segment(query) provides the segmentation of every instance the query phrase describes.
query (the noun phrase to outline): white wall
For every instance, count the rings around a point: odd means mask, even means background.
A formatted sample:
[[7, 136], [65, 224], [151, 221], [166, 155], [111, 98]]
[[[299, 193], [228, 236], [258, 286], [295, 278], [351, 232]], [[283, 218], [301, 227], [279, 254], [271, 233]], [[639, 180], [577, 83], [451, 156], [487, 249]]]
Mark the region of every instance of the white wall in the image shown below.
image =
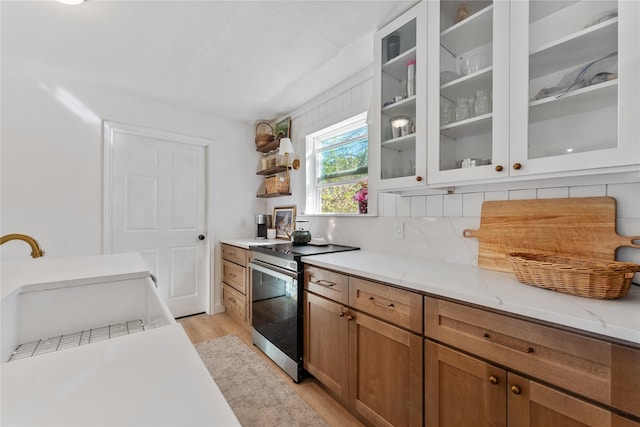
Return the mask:
[[[253, 124], [218, 118], [197, 112], [70, 79], [64, 75], [41, 69], [32, 69], [4, 62], [1, 71], [1, 159], [0, 234], [23, 233], [35, 237], [50, 257], [102, 254], [103, 206], [103, 153], [102, 120], [108, 120], [201, 137], [213, 140], [214, 184], [209, 193], [212, 199], [214, 223], [210, 225], [210, 244], [213, 259], [220, 238], [254, 235], [253, 215], [265, 210], [265, 202], [254, 197], [261, 180], [255, 175], [255, 153]], [[29, 256], [30, 250], [23, 242], [13, 241], [1, 246], [1, 260], [22, 259]], [[216, 268], [213, 283], [220, 284], [220, 268]], [[216, 288], [216, 302], [220, 301], [220, 290]]]
[[[479, 224], [482, 201], [566, 197], [611, 196], [617, 200], [617, 233], [624, 236], [640, 236], [640, 182], [636, 173], [635, 177], [613, 177], [598, 176], [540, 181], [535, 183], [521, 182], [481, 189], [468, 189], [456, 194], [405, 196], [390, 193], [380, 194], [377, 203], [378, 217], [314, 216], [308, 217], [312, 234], [326, 237], [332, 242], [359, 246], [363, 249], [379, 252], [442, 260], [464, 264], [477, 265], [478, 240], [461, 237], [464, 229], [478, 229]], [[304, 139], [305, 135], [368, 109], [371, 96], [371, 73], [361, 72], [325, 94], [292, 112], [292, 128], [296, 153], [304, 153]], [[299, 207], [305, 207], [304, 171], [296, 171], [291, 173], [293, 195], [285, 199], [270, 200], [269, 205], [295, 204]], [[632, 248], [620, 248], [617, 254], [619, 260], [640, 263], [640, 250]], [[394, 225], [398, 220], [404, 223], [405, 239], [395, 239], [393, 233]], [[635, 280], [640, 280], [640, 273]]]

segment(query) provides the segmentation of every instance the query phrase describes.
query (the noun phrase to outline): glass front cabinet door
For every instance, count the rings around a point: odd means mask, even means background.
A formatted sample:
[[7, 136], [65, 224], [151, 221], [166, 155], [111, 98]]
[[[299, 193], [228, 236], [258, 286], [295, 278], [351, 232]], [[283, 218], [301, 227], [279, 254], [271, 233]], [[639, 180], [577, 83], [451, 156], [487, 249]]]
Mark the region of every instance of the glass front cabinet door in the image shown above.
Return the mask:
[[640, 162], [640, 2], [623, 0], [511, 1], [428, 1], [429, 90], [438, 91], [440, 96], [428, 98], [428, 183], [437, 186], [461, 184], [471, 181], [495, 182], [508, 177], [528, 176], [551, 177], [633, 170]]
[[508, 177], [509, 142], [509, 1], [433, 1], [428, 4], [428, 39], [430, 56], [429, 63], [428, 87], [437, 95], [428, 98], [429, 175], [428, 180], [430, 184], [454, 183], [473, 180]]
[[640, 67], [640, 2], [623, 0], [537, 1], [525, 2], [511, 1], [511, 130], [510, 172], [511, 176], [576, 171], [591, 169], [629, 166], [640, 164]]
[[375, 116], [372, 143], [370, 150], [372, 172], [369, 179], [376, 180], [376, 189], [384, 191], [426, 186], [427, 157], [426, 114], [427, 84], [426, 59], [426, 1], [415, 6], [377, 32], [374, 38], [374, 86], [373, 112]]

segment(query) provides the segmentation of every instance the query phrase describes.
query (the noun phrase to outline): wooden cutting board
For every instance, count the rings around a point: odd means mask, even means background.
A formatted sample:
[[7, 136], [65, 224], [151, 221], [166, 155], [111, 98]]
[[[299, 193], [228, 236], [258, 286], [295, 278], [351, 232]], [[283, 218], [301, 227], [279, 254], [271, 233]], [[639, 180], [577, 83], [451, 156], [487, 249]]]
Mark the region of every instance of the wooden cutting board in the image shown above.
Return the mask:
[[476, 230], [463, 230], [464, 237], [479, 238], [478, 266], [485, 269], [512, 272], [511, 262], [504, 258], [506, 254], [513, 252], [539, 253], [586, 259], [609, 261], [615, 260], [615, 252], [618, 247], [625, 246], [640, 248], [640, 244], [634, 244], [633, 240], [640, 240], [640, 236], [624, 237], [616, 234], [616, 199], [610, 197], [493, 201], [484, 202], [482, 206], [480, 229]]

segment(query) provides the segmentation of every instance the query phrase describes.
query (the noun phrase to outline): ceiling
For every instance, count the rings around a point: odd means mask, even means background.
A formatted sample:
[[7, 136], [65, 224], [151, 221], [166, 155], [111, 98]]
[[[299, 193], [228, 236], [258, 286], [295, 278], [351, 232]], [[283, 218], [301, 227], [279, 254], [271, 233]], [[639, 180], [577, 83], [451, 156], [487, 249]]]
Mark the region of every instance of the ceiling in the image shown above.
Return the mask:
[[249, 122], [264, 118], [273, 118], [291, 111], [345, 79], [370, 65], [373, 59], [373, 32], [412, 5], [416, 1], [239, 1], [109, 1], [89, 0], [78, 6], [66, 6], [54, 1], [1, 1], [0, 5], [2, 62], [63, 73], [77, 79], [143, 97], [166, 102], [190, 109]]

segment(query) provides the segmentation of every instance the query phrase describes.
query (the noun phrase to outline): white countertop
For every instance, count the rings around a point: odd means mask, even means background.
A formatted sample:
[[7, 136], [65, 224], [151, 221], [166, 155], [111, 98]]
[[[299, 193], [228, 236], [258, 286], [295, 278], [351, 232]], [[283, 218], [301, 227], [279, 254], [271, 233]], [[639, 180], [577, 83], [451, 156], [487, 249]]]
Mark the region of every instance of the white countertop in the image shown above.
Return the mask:
[[244, 238], [231, 238], [227, 239], [221, 239], [220, 242], [224, 244], [228, 244], [246, 249], [248, 249], [252, 246], [261, 246], [277, 244], [282, 244], [291, 243], [290, 240], [280, 239], [266, 239]]
[[520, 283], [513, 274], [480, 269], [476, 267], [419, 258], [396, 256], [365, 251], [353, 251], [340, 253], [302, 257], [304, 263], [403, 287], [409, 289], [475, 304], [498, 310], [573, 328], [633, 343], [640, 344], [640, 287], [632, 285], [626, 297], [616, 300], [599, 300], [563, 294]]
[[0, 284], [2, 299], [18, 288], [25, 285], [36, 285], [33, 289], [38, 289], [37, 285], [47, 286], [63, 282], [78, 285], [95, 282], [97, 277], [104, 281], [113, 281], [149, 277], [149, 269], [138, 253], [126, 253], [122, 254], [85, 256], [63, 258], [45, 257], [7, 262], [0, 263]]
[[[162, 425], [199, 426], [237, 426], [239, 423], [180, 324], [174, 323], [170, 325], [77, 347], [0, 364], [1, 397], [0, 425], [42, 425], [75, 426], [103, 425], [154, 426]], [[24, 290], [44, 289], [149, 277], [149, 270], [138, 253], [68, 258], [46, 258], [1, 264], [3, 305], [11, 306], [11, 299]]]
[[188, 338], [181, 325], [176, 324], [48, 354], [1, 364], [2, 394], [0, 425], [73, 426], [106, 425], [135, 426], [236, 426], [240, 425]]

